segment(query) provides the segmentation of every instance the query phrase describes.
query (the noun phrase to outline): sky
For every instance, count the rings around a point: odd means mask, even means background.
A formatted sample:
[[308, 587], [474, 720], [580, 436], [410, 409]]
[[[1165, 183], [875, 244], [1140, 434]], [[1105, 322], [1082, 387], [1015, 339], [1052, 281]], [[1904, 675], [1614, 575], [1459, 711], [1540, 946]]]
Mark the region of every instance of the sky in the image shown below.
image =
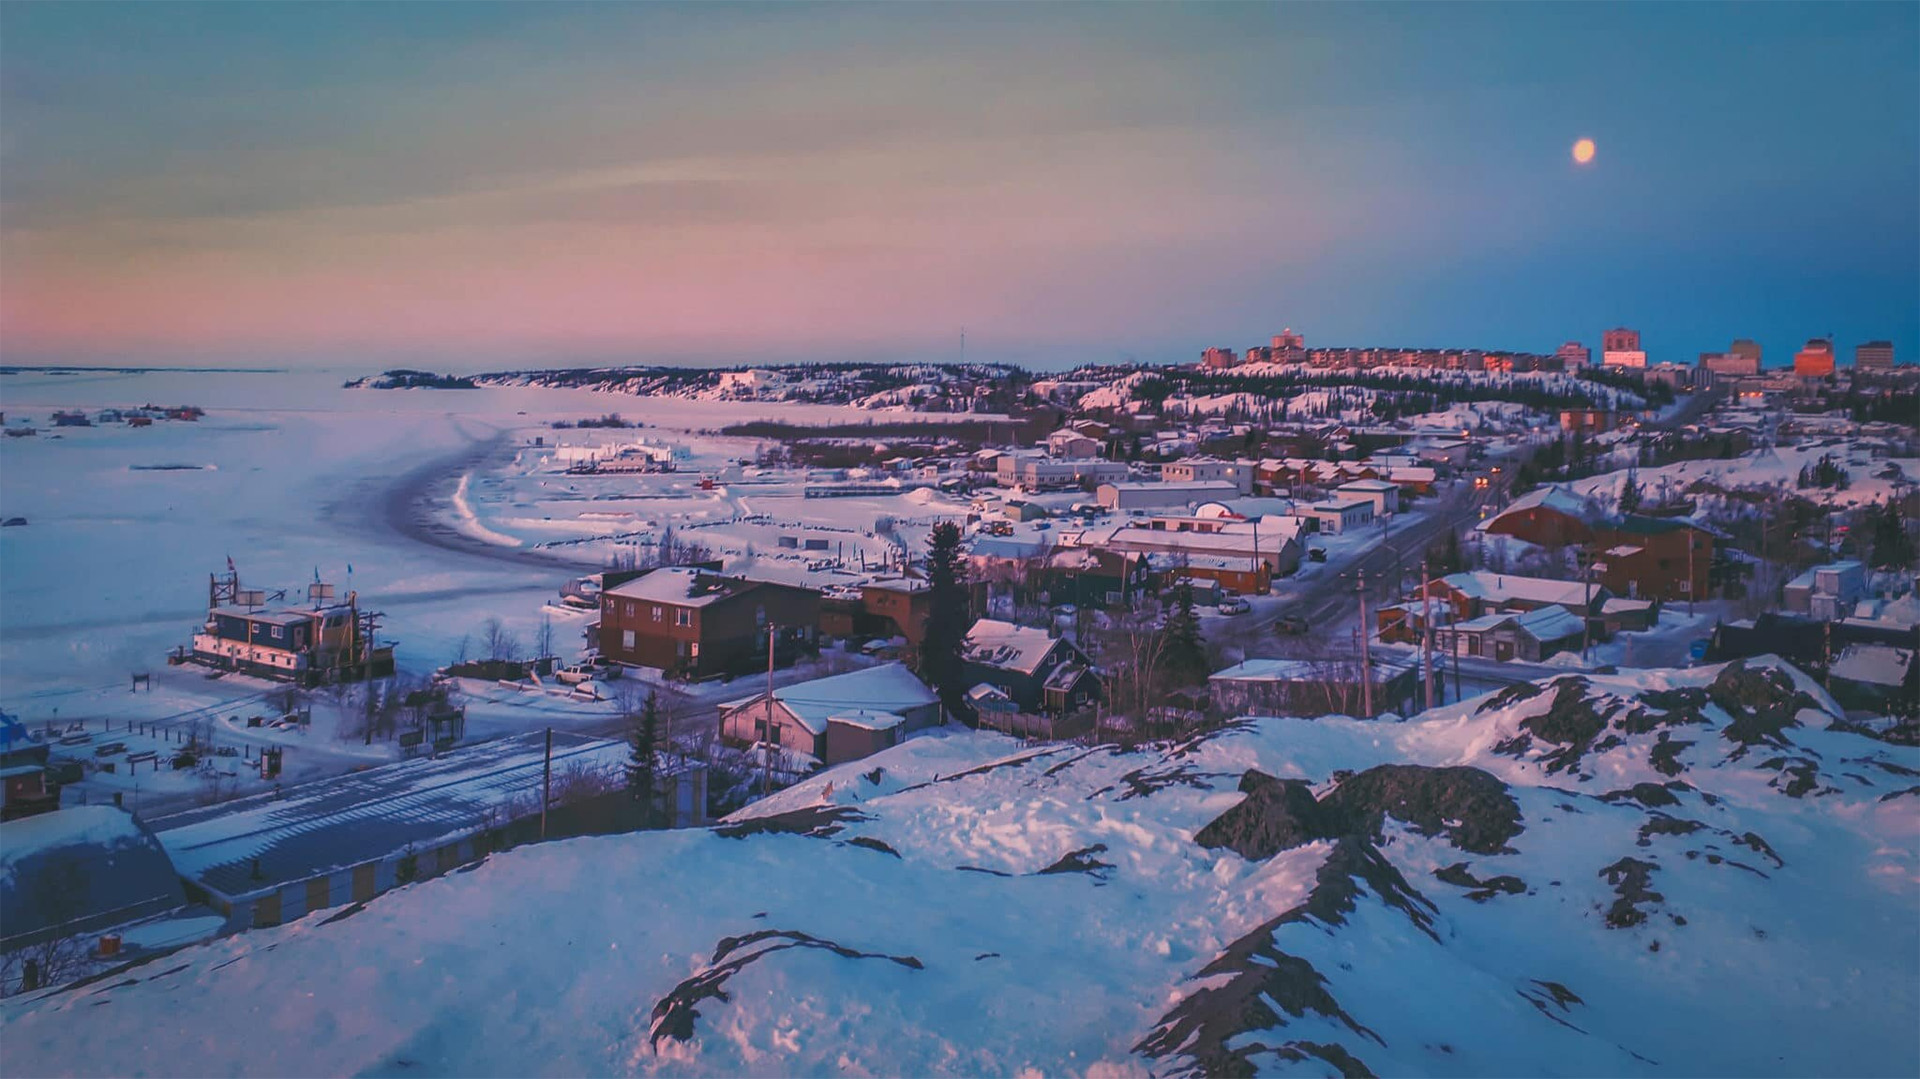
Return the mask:
[[[1640, 329], [1651, 361], [1685, 361], [1750, 336], [1779, 364], [1809, 337], [1833, 335], [1844, 358], [1864, 339], [1891, 339], [1902, 361], [1920, 354], [1920, 4], [791, 4], [218, 4], [0, 3], [0, 358], [10, 362], [346, 364], [403, 361], [460, 370], [540, 364], [960, 358], [1006, 362], [1192, 361], [1208, 345], [1244, 348], [1291, 326], [1311, 344], [1551, 349], [1620, 324]], [[1584, 167], [1570, 153], [1581, 136], [1598, 146]]]

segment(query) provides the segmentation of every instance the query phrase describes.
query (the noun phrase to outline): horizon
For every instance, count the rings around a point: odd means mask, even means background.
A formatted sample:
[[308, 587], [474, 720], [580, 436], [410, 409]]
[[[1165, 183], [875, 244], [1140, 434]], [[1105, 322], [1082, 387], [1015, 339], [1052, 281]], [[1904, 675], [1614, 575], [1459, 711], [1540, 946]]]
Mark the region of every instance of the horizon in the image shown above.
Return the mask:
[[[1190, 363], [1205, 346], [1247, 347], [1291, 325], [1312, 345], [1450, 347], [1544, 353], [1620, 324], [1642, 330], [1651, 362], [1690, 362], [1740, 336], [1759, 340], [1772, 367], [1813, 337], [1832, 334], [1843, 366], [1861, 341], [1888, 339], [1908, 362], [1920, 351], [1920, 101], [1920, 7], [1876, 4], [1667, 7], [1553, 7], [905, 8], [725, 6], [336, 8], [80, 5], [0, 8], [5, 223], [0, 228], [0, 359], [12, 364], [406, 366], [462, 371], [632, 365], [709, 367], [792, 362], [948, 362], [965, 358], [1051, 371], [1090, 363]], [[1589, 137], [1598, 150], [1582, 165], [1571, 147]]]

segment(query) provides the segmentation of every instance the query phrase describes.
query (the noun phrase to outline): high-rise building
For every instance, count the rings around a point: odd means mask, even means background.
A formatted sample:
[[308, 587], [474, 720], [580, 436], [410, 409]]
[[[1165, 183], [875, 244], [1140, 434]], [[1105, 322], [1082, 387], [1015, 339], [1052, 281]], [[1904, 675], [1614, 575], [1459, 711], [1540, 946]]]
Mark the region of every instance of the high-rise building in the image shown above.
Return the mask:
[[1203, 353], [1201, 364], [1208, 368], [1232, 368], [1238, 366], [1240, 361], [1236, 351], [1230, 348], [1215, 348], [1207, 348]]
[[1835, 372], [1835, 360], [1832, 341], [1824, 339], [1811, 339], [1803, 349], [1796, 353], [1794, 360], [1794, 375], [1804, 378], [1830, 378]]
[[1561, 361], [1564, 367], [1569, 370], [1586, 366], [1590, 363], [1591, 355], [1590, 350], [1578, 342], [1571, 341], [1563, 344], [1556, 350], [1556, 355]]
[[1646, 365], [1646, 353], [1642, 351], [1639, 332], [1628, 328], [1616, 328], [1603, 332], [1602, 363], [1609, 367], [1645, 369]]
[[1758, 375], [1760, 368], [1760, 346], [1748, 339], [1736, 339], [1725, 353], [1700, 353], [1699, 367], [1718, 376], [1737, 376]]
[[1272, 359], [1276, 362], [1287, 363], [1303, 363], [1308, 358], [1303, 335], [1286, 328], [1279, 334], [1273, 336], [1271, 340]]
[[1894, 352], [1892, 342], [1882, 340], [1863, 343], [1856, 347], [1854, 366], [1858, 371], [1889, 371], [1894, 365]]

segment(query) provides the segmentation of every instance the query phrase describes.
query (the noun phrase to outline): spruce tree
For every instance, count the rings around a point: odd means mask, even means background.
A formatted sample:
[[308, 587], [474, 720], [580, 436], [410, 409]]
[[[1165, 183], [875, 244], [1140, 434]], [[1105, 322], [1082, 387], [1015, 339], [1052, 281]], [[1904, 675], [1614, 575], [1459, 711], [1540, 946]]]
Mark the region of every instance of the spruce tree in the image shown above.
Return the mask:
[[656, 691], [650, 691], [639, 717], [630, 717], [630, 756], [625, 768], [627, 789], [630, 797], [639, 804], [643, 829], [655, 827], [655, 796], [659, 766], [658, 755], [658, 736], [659, 714]]
[[951, 522], [943, 522], [933, 528], [929, 538], [928, 573], [928, 615], [919, 653], [919, 673], [921, 680], [938, 693], [949, 711], [964, 716], [964, 671], [961, 658], [962, 646], [971, 625], [959, 526]]
[[1898, 505], [1891, 499], [1885, 503], [1877, 504], [1868, 510], [1872, 518], [1871, 529], [1871, 562], [1876, 569], [1901, 569], [1911, 567], [1915, 561], [1915, 547], [1906, 531], [1902, 514]]
[[1618, 508], [1622, 514], [1634, 514], [1639, 508], [1642, 501], [1642, 495], [1637, 480], [1637, 474], [1631, 470], [1619, 495]]
[[1186, 687], [1203, 683], [1211, 672], [1194, 605], [1191, 586], [1183, 582], [1174, 589], [1174, 603], [1166, 622], [1162, 666], [1172, 687]]

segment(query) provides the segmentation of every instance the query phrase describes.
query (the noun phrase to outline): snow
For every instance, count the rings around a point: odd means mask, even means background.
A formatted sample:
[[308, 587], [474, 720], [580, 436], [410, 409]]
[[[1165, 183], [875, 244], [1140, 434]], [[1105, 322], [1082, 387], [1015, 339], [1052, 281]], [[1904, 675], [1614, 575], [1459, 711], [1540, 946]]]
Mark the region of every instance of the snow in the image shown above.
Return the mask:
[[968, 633], [963, 646], [963, 654], [970, 661], [1028, 675], [1033, 674], [1055, 645], [1056, 641], [1044, 628], [1021, 626], [1000, 620], [983, 618], [975, 621]]
[[[1368, 1036], [1308, 1009], [1267, 1030], [1249, 1010], [1235, 1044], [1338, 1044], [1376, 1074], [1912, 1074], [1920, 1064], [1910, 1020], [1920, 1002], [1920, 866], [1912, 802], [1884, 796], [1912, 783], [1888, 768], [1920, 765], [1920, 753], [1809, 724], [1787, 732], [1834, 777], [1833, 794], [1787, 797], [1758, 755], [1730, 758], [1716, 704], [1679, 754], [1689, 784], [1664, 811], [1598, 795], [1656, 776], [1641, 765], [1652, 735], [1553, 773], [1536, 751], [1512, 757], [1493, 749], [1550, 704], [1552, 692], [1495, 708], [1473, 700], [1408, 723], [1260, 718], [1194, 743], [1129, 751], [1068, 745], [1029, 747], [995, 733], [942, 730], [808, 780], [742, 812], [732, 826], [799, 812], [843, 814], [833, 834], [729, 834], [727, 828], [567, 840], [497, 854], [475, 869], [400, 888], [329, 924], [322, 915], [176, 952], [164, 980], [131, 975], [74, 992], [0, 1003], [0, 1028], [12, 1070], [90, 1075], [190, 1071], [203, 1074], [1163, 1074], [1184, 1070], [1183, 1057], [1146, 1057], [1136, 1048], [1180, 1001], [1233, 979], [1231, 968], [1201, 975], [1234, 941], [1252, 937], [1305, 964]], [[1401, 760], [1484, 768], [1507, 783], [1524, 827], [1505, 854], [1470, 854], [1388, 817], [1377, 849], [1431, 907], [1432, 937], [1363, 882], [1347, 915], [1276, 920], [1305, 902], [1335, 845], [1318, 839], [1258, 861], [1195, 843], [1196, 832], [1245, 798], [1234, 788], [1246, 769], [1309, 780], [1324, 798], [1334, 772]], [[1626, 855], [1654, 865], [1644, 924], [1608, 929], [1602, 915], [1619, 898], [1602, 870]], [[683, 1041], [656, 1027], [679, 983], [746, 956], [714, 995], [695, 1002]], [[1619, 695], [1708, 684], [1719, 668], [1588, 677], [1591, 693]], [[1475, 877], [1512, 876], [1522, 891], [1475, 901], [1434, 873], [1462, 862]], [[1691, 836], [1644, 831], [1662, 816], [1701, 823]], [[1811, 681], [1795, 676], [1813, 719], [1832, 704]], [[1073, 851], [1106, 867], [1040, 874]], [[274, 1032], [269, 1038], [207, 1038], [208, 1025]], [[1268, 1053], [1254, 1057], [1261, 1071], [1301, 1071]], [[103, 1015], [139, 1037], [101, 1037]], [[1780, 864], [1744, 843], [1760, 836]], [[1547, 982], [1574, 995], [1554, 1004]]]
[[[858, 712], [888, 713], [912, 710], [936, 703], [938, 698], [901, 663], [889, 663], [776, 688], [773, 694], [802, 725], [815, 735], [824, 733], [827, 723], [845, 713]], [[763, 699], [763, 694], [725, 704], [725, 708], [732, 709]]]

